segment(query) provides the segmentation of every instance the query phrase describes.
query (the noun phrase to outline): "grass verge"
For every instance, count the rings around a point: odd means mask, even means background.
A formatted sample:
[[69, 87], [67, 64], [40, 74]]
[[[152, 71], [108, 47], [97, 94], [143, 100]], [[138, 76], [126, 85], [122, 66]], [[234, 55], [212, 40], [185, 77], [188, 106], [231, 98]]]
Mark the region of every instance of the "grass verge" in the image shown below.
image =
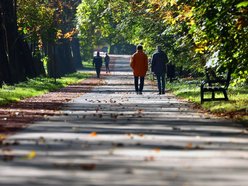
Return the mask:
[[[212, 113], [222, 116], [226, 116], [228, 117], [247, 124], [248, 122], [248, 87], [229, 87], [228, 92], [229, 101], [211, 101], [205, 102], [202, 104], [200, 104], [200, 86], [199, 81], [197, 84], [197, 81], [192, 83], [192, 81], [182, 81], [184, 82], [179, 82], [167, 83], [167, 88], [171, 90], [175, 95], [186, 100], [194, 103], [201, 108]], [[216, 96], [217, 97], [224, 97], [221, 93]], [[208, 94], [210, 95], [205, 95], [210, 97], [212, 95]]]
[[10, 103], [19, 101], [22, 99], [36, 96], [41, 95], [48, 92], [53, 91], [66, 86], [70, 84], [77, 83], [85, 79], [90, 76], [90, 74], [77, 72], [72, 74], [67, 75], [64, 77], [56, 79], [56, 83], [53, 78], [47, 78], [41, 77], [33, 79], [29, 79], [28, 81], [17, 84], [13, 86], [3, 85], [3, 86], [0, 90], [0, 105], [2, 105]]
[[94, 69], [94, 67], [92, 61], [83, 61], [82, 64], [84, 69]]

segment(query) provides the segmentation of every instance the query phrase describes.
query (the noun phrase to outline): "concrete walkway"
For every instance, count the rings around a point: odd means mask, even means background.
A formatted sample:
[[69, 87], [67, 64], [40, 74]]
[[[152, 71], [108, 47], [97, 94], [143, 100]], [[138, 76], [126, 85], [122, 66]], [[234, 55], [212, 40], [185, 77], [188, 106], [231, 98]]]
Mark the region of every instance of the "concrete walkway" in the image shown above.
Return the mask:
[[110, 186], [114, 185], [125, 186], [246, 186], [248, 182], [248, 138], [247, 131], [240, 126], [227, 120], [215, 118], [191, 109], [189, 104], [178, 100], [167, 92], [166, 95], [157, 95], [157, 88], [151, 85], [145, 84], [143, 96], [134, 94], [133, 78], [129, 66], [129, 56], [120, 56], [116, 61], [115, 70], [104, 80], [104, 84], [94, 88], [66, 105], [62, 115], [58, 117], [51, 117], [44, 121], [36, 122], [24, 130], [6, 139], [1, 149], [0, 174], [0, 186], [36, 186], [43, 185], [62, 186], [67, 185], [74, 186]]

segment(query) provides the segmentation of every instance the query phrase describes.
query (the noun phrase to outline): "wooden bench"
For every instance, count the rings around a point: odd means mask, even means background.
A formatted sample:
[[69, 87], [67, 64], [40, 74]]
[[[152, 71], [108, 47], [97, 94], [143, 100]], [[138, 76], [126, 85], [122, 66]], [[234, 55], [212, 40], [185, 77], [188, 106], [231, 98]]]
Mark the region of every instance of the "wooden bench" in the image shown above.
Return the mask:
[[[212, 69], [206, 69], [206, 80], [202, 81], [200, 88], [201, 100], [201, 104], [205, 101], [212, 101], [223, 100], [228, 101], [227, 91], [230, 83], [231, 77], [231, 69], [228, 69], [227, 72], [226, 78], [221, 77], [217, 77], [215, 73]], [[215, 93], [218, 92], [222, 92], [224, 96], [225, 97], [217, 98], [215, 97]], [[211, 98], [204, 98], [204, 94], [208, 92], [210, 92], [212, 93]]]

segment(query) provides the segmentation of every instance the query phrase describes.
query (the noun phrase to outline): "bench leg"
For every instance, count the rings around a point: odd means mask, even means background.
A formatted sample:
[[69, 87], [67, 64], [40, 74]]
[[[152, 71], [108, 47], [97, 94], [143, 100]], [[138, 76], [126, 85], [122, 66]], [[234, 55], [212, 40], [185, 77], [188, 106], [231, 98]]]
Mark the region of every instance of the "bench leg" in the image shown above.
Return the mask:
[[203, 102], [204, 98], [204, 93], [202, 89], [202, 88], [201, 86], [200, 93], [200, 100], [202, 105], [204, 101]]
[[215, 94], [213, 90], [212, 92], [212, 100], [216, 99], [215, 98]]
[[224, 90], [223, 93], [226, 101], [228, 101], [228, 98], [226, 90]]

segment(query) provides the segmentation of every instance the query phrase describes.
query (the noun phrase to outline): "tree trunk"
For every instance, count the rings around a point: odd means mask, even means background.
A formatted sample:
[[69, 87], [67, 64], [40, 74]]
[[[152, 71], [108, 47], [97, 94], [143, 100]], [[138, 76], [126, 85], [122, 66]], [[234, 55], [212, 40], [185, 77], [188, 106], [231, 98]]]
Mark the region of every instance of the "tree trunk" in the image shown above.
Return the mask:
[[3, 83], [7, 83], [11, 82], [11, 74], [9, 65], [8, 54], [7, 37], [7, 35], [5, 25], [5, 16], [3, 8], [3, 0], [0, 0], [0, 85], [1, 87]]
[[75, 68], [73, 61], [72, 52], [70, 42], [68, 39], [62, 39], [57, 43], [55, 53], [56, 59], [58, 59], [57, 63], [57, 67], [58, 71], [57, 72], [59, 76], [62, 76], [66, 74], [72, 73], [76, 71]]
[[56, 66], [55, 51], [55, 47], [53, 43], [52, 42], [48, 42], [47, 44], [47, 48], [48, 62], [47, 64], [48, 76], [52, 78], [56, 78], [57, 71]]
[[72, 55], [73, 61], [73, 63], [76, 69], [81, 69], [83, 68], [82, 64], [82, 60], [80, 52], [80, 46], [78, 38], [73, 38], [73, 40], [71, 42], [71, 48], [73, 56]]
[[6, 83], [13, 84], [22, 81], [26, 80], [27, 77], [31, 78], [36, 76], [37, 74], [34, 67], [34, 62], [28, 45], [24, 41], [22, 37], [18, 33], [17, 23], [16, 10], [16, 0], [0, 0], [1, 24], [1, 39], [0, 41], [2, 46], [1, 50], [4, 51], [1, 58], [3, 61], [2, 65], [5, 72], [6, 78]]

